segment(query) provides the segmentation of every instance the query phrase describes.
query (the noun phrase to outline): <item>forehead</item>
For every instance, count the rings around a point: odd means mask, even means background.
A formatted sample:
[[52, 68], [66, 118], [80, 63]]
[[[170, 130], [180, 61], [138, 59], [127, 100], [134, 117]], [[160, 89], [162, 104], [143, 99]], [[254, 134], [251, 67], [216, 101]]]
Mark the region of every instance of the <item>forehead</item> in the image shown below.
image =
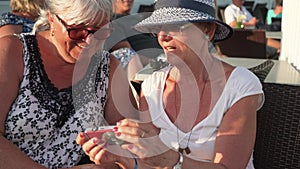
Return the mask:
[[109, 21], [109, 17], [102, 13], [97, 14], [99, 15], [90, 15], [85, 17], [81, 16], [70, 18], [66, 18], [65, 22], [69, 25], [80, 25], [92, 27], [101, 27], [108, 23]]

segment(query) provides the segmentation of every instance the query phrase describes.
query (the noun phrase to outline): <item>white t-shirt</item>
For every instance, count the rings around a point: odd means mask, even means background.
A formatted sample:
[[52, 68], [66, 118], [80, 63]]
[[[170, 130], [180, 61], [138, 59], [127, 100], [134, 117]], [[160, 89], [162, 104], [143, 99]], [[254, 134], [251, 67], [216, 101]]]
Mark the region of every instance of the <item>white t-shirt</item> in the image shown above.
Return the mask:
[[[187, 156], [192, 159], [202, 161], [212, 161], [214, 154], [214, 145], [219, 126], [225, 113], [238, 101], [243, 98], [250, 95], [261, 94], [259, 98], [258, 110], [263, 105], [264, 97], [262, 87], [260, 81], [255, 75], [245, 68], [241, 67], [236, 67], [231, 74], [227, 81], [223, 91], [220, 97], [212, 111], [206, 118], [194, 126], [191, 133], [189, 132], [185, 133], [177, 128], [170, 120], [164, 109], [163, 96], [164, 85], [168, 74], [170, 70], [170, 66], [154, 73], [142, 83], [142, 89], [148, 104], [153, 124], [157, 127], [161, 129], [159, 136], [163, 143], [169, 147], [177, 150], [179, 145], [180, 144], [180, 147], [186, 147], [187, 143], [191, 151]], [[253, 169], [254, 167], [252, 161], [250, 159], [247, 169]], [[179, 144], [177, 143], [180, 138], [180, 142]]]
[[240, 15], [245, 15], [246, 17], [247, 18], [242, 21], [245, 22], [249, 22], [253, 17], [249, 11], [243, 6], [240, 8], [233, 4], [230, 5], [226, 7], [224, 12], [225, 18], [226, 23], [229, 24], [234, 21], [236, 21], [237, 17], [242, 16]]

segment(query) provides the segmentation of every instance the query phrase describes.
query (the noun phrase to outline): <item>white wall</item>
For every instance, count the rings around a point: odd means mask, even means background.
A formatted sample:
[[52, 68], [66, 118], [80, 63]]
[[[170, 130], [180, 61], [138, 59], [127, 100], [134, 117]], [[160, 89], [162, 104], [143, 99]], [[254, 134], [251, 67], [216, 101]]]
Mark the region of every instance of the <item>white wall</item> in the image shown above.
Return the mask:
[[285, 0], [287, 1], [283, 1], [283, 7], [282, 26], [282, 30], [281, 53], [280, 60], [285, 60], [287, 61], [299, 70], [300, 70], [300, 17], [298, 16], [300, 7], [300, 1], [298, 0]]

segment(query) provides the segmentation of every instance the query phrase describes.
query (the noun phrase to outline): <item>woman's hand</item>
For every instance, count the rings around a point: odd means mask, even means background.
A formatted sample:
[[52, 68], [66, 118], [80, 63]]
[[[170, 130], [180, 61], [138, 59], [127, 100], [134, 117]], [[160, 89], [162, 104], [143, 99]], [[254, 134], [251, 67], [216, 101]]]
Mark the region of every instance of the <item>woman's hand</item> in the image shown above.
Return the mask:
[[117, 165], [115, 164], [114, 166], [110, 165], [104, 165], [88, 164], [82, 164], [84, 165], [80, 165], [72, 167], [64, 168], [59, 168], [62, 169], [119, 169]]
[[88, 139], [85, 133], [81, 132], [82, 133], [79, 133], [76, 140], [77, 144], [79, 144], [81, 145], [83, 150], [85, 153], [85, 154], [89, 156], [91, 161], [95, 162], [97, 164], [113, 163], [117, 161], [116, 155], [113, 154], [107, 151], [106, 147], [105, 149], [106, 144], [104, 141], [95, 137]]
[[177, 162], [179, 157], [178, 153], [172, 150], [168, 147], [160, 140], [159, 135], [160, 130], [154, 126], [151, 122], [145, 123], [140, 123], [135, 120], [124, 119], [117, 123], [117, 132], [116, 134], [117, 138], [123, 140], [129, 144], [123, 144], [122, 147], [127, 150], [136, 155], [140, 159], [139, 161], [149, 166], [154, 167], [160, 167], [165, 168], [163, 167], [172, 168]]
[[96, 164], [100, 165], [105, 168], [110, 168], [110, 169], [115, 167], [118, 165], [122, 167], [123, 168], [133, 168], [135, 164], [135, 161], [131, 158], [133, 158], [132, 154], [126, 150], [122, 149], [120, 145], [110, 145], [106, 142], [103, 140], [94, 137], [90, 139], [87, 137], [85, 133], [81, 132], [82, 133], [79, 133], [76, 139], [77, 144], [81, 145], [83, 150], [85, 154], [89, 156], [91, 161], [92, 161]]

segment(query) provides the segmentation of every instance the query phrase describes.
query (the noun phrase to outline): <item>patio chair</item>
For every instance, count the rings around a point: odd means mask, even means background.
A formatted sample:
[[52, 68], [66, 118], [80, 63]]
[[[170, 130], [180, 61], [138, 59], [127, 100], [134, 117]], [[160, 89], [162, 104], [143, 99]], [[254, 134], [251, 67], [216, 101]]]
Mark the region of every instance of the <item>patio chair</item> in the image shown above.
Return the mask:
[[149, 5], [143, 4], [141, 4], [138, 9], [138, 13], [147, 12], [153, 12], [154, 10], [154, 6], [155, 4], [154, 3]]
[[254, 67], [249, 68], [249, 70], [255, 74], [260, 80], [261, 82], [265, 82], [264, 81], [269, 72], [273, 66], [274, 65], [274, 61], [270, 60], [266, 60], [266, 61]]
[[256, 169], [300, 169], [300, 86], [295, 86], [286, 84], [264, 83], [263, 85], [263, 89], [265, 93], [265, 102], [263, 107], [257, 112], [257, 134], [254, 151], [254, 164]]

